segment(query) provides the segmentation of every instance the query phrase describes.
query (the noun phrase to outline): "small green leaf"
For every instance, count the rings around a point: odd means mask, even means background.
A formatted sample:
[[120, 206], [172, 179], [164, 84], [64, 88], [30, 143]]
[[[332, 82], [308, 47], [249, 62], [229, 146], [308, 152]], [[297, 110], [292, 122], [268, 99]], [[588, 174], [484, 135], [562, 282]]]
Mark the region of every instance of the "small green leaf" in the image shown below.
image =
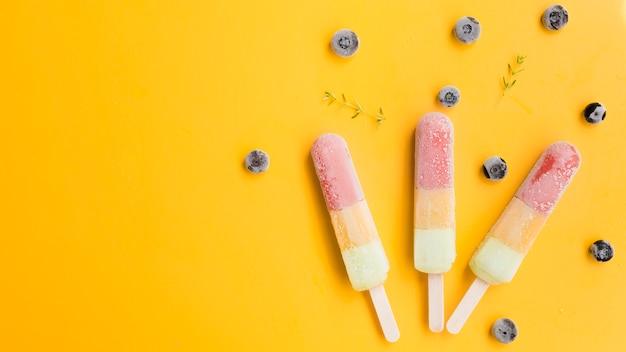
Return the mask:
[[515, 79], [511, 84], [509, 88], [511, 88], [515, 85], [516, 81]]
[[342, 97], [344, 102], [348, 102], [347, 101], [346, 97], [344, 93], [342, 93]]
[[323, 99], [324, 101], [329, 100], [328, 105], [330, 105], [336, 100], [333, 93], [328, 91], [326, 92], [325, 93], [325, 97]]

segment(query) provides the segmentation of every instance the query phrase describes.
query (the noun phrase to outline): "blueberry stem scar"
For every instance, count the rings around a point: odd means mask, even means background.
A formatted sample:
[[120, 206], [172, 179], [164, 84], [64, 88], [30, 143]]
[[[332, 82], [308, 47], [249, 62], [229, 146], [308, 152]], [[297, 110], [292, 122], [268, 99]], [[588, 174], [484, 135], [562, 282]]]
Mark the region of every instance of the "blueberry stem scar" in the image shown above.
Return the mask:
[[356, 33], [349, 29], [341, 29], [334, 34], [331, 40], [331, 49], [339, 56], [344, 58], [348, 58], [356, 54], [359, 48], [360, 41]]
[[375, 118], [377, 122], [377, 127], [379, 127], [386, 118], [384, 115], [382, 108], [379, 108], [379, 112], [376, 114], [369, 112], [365, 111], [360, 103], [355, 99], [353, 103], [349, 101], [343, 93], [341, 95], [341, 100], [337, 98], [336, 94], [332, 91], [326, 91], [323, 100], [328, 101], [328, 105], [335, 103], [341, 104], [341, 109], [348, 108], [354, 110], [355, 114], [350, 117], [354, 119], [362, 114], [371, 116]]
[[518, 330], [515, 322], [510, 319], [506, 318], [503, 318], [496, 320], [492, 326], [492, 334], [498, 342], [506, 344], [513, 342], [517, 338]]
[[249, 152], [246, 156], [245, 161], [245, 165], [247, 169], [251, 172], [255, 174], [259, 174], [265, 172], [269, 167], [270, 163], [270, 159], [268, 154], [262, 150], [256, 149]]

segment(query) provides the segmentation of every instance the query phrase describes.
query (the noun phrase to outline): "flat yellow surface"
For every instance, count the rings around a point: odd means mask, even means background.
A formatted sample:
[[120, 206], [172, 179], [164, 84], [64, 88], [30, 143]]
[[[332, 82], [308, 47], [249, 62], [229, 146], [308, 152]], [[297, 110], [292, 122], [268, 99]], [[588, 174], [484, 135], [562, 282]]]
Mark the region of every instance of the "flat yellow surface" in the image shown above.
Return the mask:
[[[0, 351], [373, 351], [581, 351], [601, 347], [613, 351], [626, 350], [624, 199], [626, 195], [626, 105], [626, 8], [623, 0], [565, 1], [571, 20], [562, 32], [547, 32], [538, 19], [552, 1], [281, 1], [9, 1], [0, 10]], [[412, 269], [413, 135], [418, 118], [430, 111], [443, 111], [454, 121], [456, 136], [457, 260], [445, 279], [446, 318], [474, 278], [466, 263], [544, 148], [558, 139], [573, 142], [583, 155], [583, 165], [511, 283], [490, 288], [459, 335], [430, 333], [427, 326], [426, 276]], [[341, 134], [347, 141], [391, 266], [385, 286], [401, 332], [401, 339], [392, 345], [384, 340], [368, 295], [351, 290], [309, 154], [312, 141], [325, 131]], [[350, 119], [351, 111], [321, 101], [327, 89], [359, 101], [368, 112], [382, 107], [387, 119], [378, 129], [371, 115]], [[363, 42], [355, 57], [341, 60], [329, 50], [330, 36], [339, 28], [352, 28]], [[483, 26], [482, 37], [470, 47], [457, 42], [450, 33], [457, 19], [465, 15], [475, 16]], [[516, 320], [521, 333], [513, 345], [501, 346], [488, 334], [493, 321], [503, 316]], [[499, 183], [488, 181], [481, 174], [481, 163], [491, 155], [500, 155], [509, 163], [509, 176]], [[246, 153], [257, 147], [270, 153], [270, 170], [253, 176], [242, 166]], [[528, 56], [511, 96], [502, 97], [501, 79], [518, 53]], [[586, 250], [599, 237], [615, 245], [617, 256], [608, 263], [595, 263]], [[463, 94], [458, 106], [446, 110], [434, 100], [440, 86], [455, 84]], [[595, 100], [608, 107], [607, 120], [595, 126], [584, 122], [580, 111]]]

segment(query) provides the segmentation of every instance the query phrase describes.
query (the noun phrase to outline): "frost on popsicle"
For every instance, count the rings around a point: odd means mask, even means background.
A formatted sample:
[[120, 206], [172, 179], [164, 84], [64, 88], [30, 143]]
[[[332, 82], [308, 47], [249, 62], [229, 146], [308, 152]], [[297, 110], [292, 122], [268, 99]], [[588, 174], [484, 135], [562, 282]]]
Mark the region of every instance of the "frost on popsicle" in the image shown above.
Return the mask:
[[442, 274], [449, 270], [456, 255], [454, 246], [455, 234], [455, 211], [453, 145], [454, 141], [452, 124], [448, 117], [440, 113], [428, 113], [421, 118], [416, 128], [415, 172], [414, 229], [415, 240], [414, 259], [416, 269], [430, 274]]
[[432, 124], [431, 128], [427, 128], [427, 133], [423, 134], [417, 141], [417, 150], [429, 153], [417, 158], [416, 184], [425, 189], [442, 188], [449, 188], [453, 187], [453, 173], [454, 167], [452, 159], [449, 155], [450, 151], [448, 146], [452, 144], [453, 140], [452, 128], [448, 118], [440, 118], [444, 114], [436, 113], [431, 113], [421, 118], [419, 128]]
[[551, 145], [541, 157], [530, 173], [534, 176], [526, 178], [524, 182], [517, 192], [515, 196], [537, 211], [547, 215], [551, 213], [573, 176], [577, 172], [580, 162], [580, 156], [578, 151], [573, 145], [563, 142], [559, 142]]
[[320, 184], [350, 282], [355, 290], [360, 291], [368, 290], [370, 295], [385, 337], [390, 342], [398, 341], [400, 334], [383, 285], [389, 270], [389, 264], [366, 200], [363, 194], [347, 144], [341, 136], [329, 133], [320, 136], [315, 141], [311, 149], [311, 155]]
[[434, 332], [440, 332], [444, 329], [443, 274], [449, 271], [456, 257], [455, 240], [455, 207], [454, 184], [454, 130], [451, 120], [442, 113], [432, 112], [424, 115], [419, 121], [416, 127], [415, 138], [415, 178], [414, 201], [414, 266], [416, 270], [428, 274], [428, 301], [429, 329]]
[[580, 167], [581, 157], [575, 146], [566, 142], [556, 142], [547, 147], [529, 173], [512, 199], [472, 256], [469, 265], [476, 278], [449, 319], [446, 325], [448, 331], [454, 334], [459, 332], [489, 286], [512, 281], [523, 260], [564, 191]]
[[[312, 157], [325, 200], [328, 208], [332, 210], [339, 210], [358, 201], [365, 199], [355, 170], [351, 163], [351, 156], [347, 146], [341, 137], [333, 134], [324, 134], [317, 139], [312, 150]], [[350, 162], [344, 162], [348, 159]]]

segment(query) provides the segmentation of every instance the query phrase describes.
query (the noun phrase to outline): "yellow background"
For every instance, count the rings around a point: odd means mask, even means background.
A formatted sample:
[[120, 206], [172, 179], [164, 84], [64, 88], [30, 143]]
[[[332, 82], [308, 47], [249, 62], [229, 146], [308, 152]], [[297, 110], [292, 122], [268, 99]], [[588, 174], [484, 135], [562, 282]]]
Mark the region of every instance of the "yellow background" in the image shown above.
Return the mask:
[[[626, 28], [624, 0], [564, 1], [571, 21], [562, 32], [547, 32], [538, 19], [552, 1], [282, 1], [67, 1], [8, 1], [0, 10], [0, 351], [492, 351], [571, 351], [604, 347], [614, 351], [626, 349], [624, 198], [625, 162]], [[417, 120], [428, 111], [443, 111], [454, 121], [456, 136], [457, 260], [445, 279], [446, 318], [474, 278], [467, 266], [469, 256], [501, 212], [543, 149], [556, 140], [567, 140], [579, 147], [584, 163], [512, 283], [490, 288], [459, 336], [428, 332], [425, 276], [412, 269], [413, 135]], [[391, 265], [385, 285], [402, 337], [393, 345], [384, 340], [368, 295], [351, 290], [309, 155], [312, 140], [326, 131], [341, 134], [347, 141]], [[350, 118], [350, 111], [322, 102], [326, 89], [359, 101], [370, 112], [382, 107], [388, 119], [378, 129], [372, 117]], [[329, 49], [330, 36], [341, 27], [355, 30], [363, 43], [352, 59], [339, 59]], [[484, 28], [480, 40], [469, 47], [456, 42], [451, 33], [455, 21], [466, 14], [477, 18]], [[521, 334], [511, 346], [500, 345], [488, 334], [492, 322], [501, 316], [516, 320]], [[497, 184], [481, 176], [481, 163], [491, 155], [500, 155], [509, 163], [509, 176]], [[502, 97], [501, 78], [518, 53], [529, 56], [511, 96]], [[270, 153], [271, 165], [267, 173], [253, 176], [242, 166], [246, 153], [257, 147]], [[611, 241], [617, 249], [614, 260], [601, 264], [592, 260], [586, 249], [599, 237]], [[440, 86], [455, 84], [463, 94], [458, 106], [445, 110], [434, 100]], [[580, 111], [594, 100], [606, 104], [608, 118], [598, 126], [585, 123]]]

